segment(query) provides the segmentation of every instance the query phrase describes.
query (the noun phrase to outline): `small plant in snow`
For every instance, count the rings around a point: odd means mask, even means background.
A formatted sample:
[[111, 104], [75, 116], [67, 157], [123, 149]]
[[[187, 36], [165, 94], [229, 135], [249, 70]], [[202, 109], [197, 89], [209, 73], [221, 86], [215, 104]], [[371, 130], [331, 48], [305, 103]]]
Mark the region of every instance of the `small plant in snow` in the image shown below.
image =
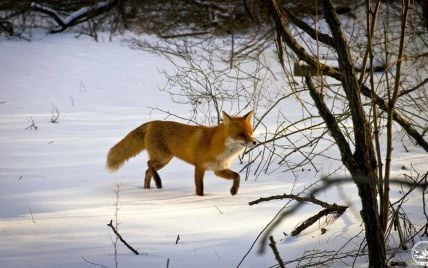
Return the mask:
[[29, 120], [28, 120], [30, 124], [29, 126], [24, 129], [27, 130], [33, 130], [31, 129], [37, 130], [38, 128], [38, 127], [35, 122], [33, 118], [31, 116]]
[[58, 109], [55, 105], [52, 105], [51, 117], [50, 122], [53, 123], [58, 123], [58, 120], [60, 116], [60, 113]]

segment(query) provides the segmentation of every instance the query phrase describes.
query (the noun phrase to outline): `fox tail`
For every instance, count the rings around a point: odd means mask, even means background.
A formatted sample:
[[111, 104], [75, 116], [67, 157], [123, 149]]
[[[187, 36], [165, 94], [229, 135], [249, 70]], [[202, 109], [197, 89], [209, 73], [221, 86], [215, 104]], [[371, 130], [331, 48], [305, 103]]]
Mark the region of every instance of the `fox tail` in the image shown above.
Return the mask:
[[139, 127], [133, 130], [129, 133], [120, 141], [111, 148], [108, 153], [107, 158], [107, 162], [106, 166], [112, 172], [117, 170], [123, 165], [125, 161], [135, 156], [145, 149], [144, 145], [145, 131], [145, 123]]

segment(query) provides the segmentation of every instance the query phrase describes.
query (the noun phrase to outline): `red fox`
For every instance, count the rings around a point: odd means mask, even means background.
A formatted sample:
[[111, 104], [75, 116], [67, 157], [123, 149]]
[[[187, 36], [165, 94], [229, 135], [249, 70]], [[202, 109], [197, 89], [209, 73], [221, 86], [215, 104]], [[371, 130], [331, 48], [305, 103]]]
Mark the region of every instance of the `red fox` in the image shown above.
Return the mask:
[[193, 126], [171, 121], [154, 121], [148, 122], [133, 130], [109, 150], [107, 157], [107, 168], [114, 172], [121, 167], [125, 161], [146, 149], [149, 155], [148, 168], [145, 173], [144, 188], [149, 189], [152, 176], [158, 188], [162, 188], [161, 179], [157, 171], [169, 163], [172, 158], [176, 157], [195, 166], [195, 172], [194, 177], [197, 196], [204, 196], [203, 178], [206, 170], [214, 171], [215, 175], [233, 181], [230, 191], [232, 195], [237, 194], [240, 182], [240, 175], [230, 169], [231, 163], [245, 147], [251, 148], [256, 145], [251, 124], [252, 111], [241, 117], [231, 117], [223, 111], [223, 123], [213, 127], [201, 126]]

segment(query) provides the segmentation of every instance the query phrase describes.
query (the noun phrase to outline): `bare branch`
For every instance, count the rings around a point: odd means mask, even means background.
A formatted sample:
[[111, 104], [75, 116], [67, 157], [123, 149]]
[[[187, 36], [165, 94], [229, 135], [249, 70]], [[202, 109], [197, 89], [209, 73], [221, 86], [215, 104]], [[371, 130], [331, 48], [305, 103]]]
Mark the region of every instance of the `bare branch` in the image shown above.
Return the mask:
[[308, 24], [296, 16], [291, 12], [289, 12], [286, 8], [282, 8], [285, 13], [285, 14], [292, 22], [294, 24], [304, 31], [305, 32], [313, 39], [325, 44], [335, 49], [336, 45], [335, 41], [334, 40], [330, 35], [322, 33], [314, 29]]
[[139, 252], [136, 250], [125, 241], [122, 237], [117, 231], [113, 225], [112, 223], [113, 221], [112, 219], [109, 224], [106, 225], [109, 226], [120, 240], [127, 248], [131, 250], [134, 254], [139, 255]]
[[422, 87], [427, 83], [428, 83], [428, 78], [425, 78], [422, 82], [415, 86], [409, 89], [403, 91], [399, 93], [398, 98], [408, 94]]
[[93, 262], [92, 262], [87, 259], [83, 257], [80, 258], [87, 263], [98, 267], [106, 268], [109, 266], [107, 266]]
[[276, 242], [274, 240], [273, 236], [270, 236], [269, 238], [270, 242], [269, 246], [270, 246], [277, 261], [280, 268], [285, 268], [284, 262], [279, 254], [278, 250], [276, 246]]
[[347, 167], [355, 165], [355, 160], [353, 159], [351, 150], [348, 143], [339, 126], [334, 115], [333, 115], [324, 102], [323, 98], [320, 92], [315, 87], [310, 77], [306, 75], [305, 79], [311, 96], [314, 101], [319, 113], [323, 118], [329, 129], [331, 134], [335, 140], [339, 148], [341, 155], [342, 160]]
[[110, 10], [117, 4], [117, 0], [108, 0], [101, 2], [97, 3], [91, 6], [83, 7], [72, 13], [63, 20], [57, 11], [45, 5], [40, 4], [33, 2], [31, 6], [33, 10], [43, 13], [53, 18], [57, 24], [57, 27], [51, 30], [50, 33], [59, 33], [71, 27], [104, 13]]
[[31, 129], [37, 130], [38, 128], [38, 127], [35, 122], [33, 118], [31, 117], [30, 116], [30, 120], [29, 120], [31, 124], [27, 127], [26, 126], [25, 130], [33, 130]]
[[[407, 134], [413, 138], [419, 146], [421, 146], [424, 150], [428, 152], [428, 141], [426, 141], [422, 135], [418, 133], [418, 132], [413, 125], [400, 114], [395, 110], [393, 110], [392, 115], [394, 121], [395, 121], [405, 130]], [[365, 96], [369, 98], [374, 98], [375, 103], [377, 104], [380, 109], [386, 112], [388, 109], [387, 103], [380, 97], [371, 90], [371, 89], [364, 85], [361, 85], [361, 93]]]
[[[372, 38], [373, 36], [376, 23], [377, 16], [381, 1], [377, 0], [376, 7], [375, 5], [375, 10], [373, 11], [372, 18], [373, 18], [371, 22], [370, 29], [368, 33], [368, 43], [363, 59], [362, 67], [362, 71], [360, 74], [359, 83], [361, 84], [364, 77], [365, 71], [365, 66], [366, 66], [369, 54], [371, 54]], [[370, 19], [369, 12], [367, 16], [368, 21]], [[370, 1], [367, 1], [367, 5], [369, 5]], [[370, 9], [370, 6], [368, 6], [368, 9]]]
[[275, 1], [268, 1], [269, 7], [272, 12], [272, 16], [275, 21], [276, 25], [276, 29], [278, 33], [281, 37], [284, 42], [288, 45], [299, 58], [299, 59], [304, 61], [311, 66], [315, 68], [319, 68], [323, 74], [328, 75], [337, 79], [341, 80], [342, 76], [341, 72], [336, 68], [331, 67], [327, 65], [319, 63], [316, 58], [308, 54], [302, 46], [300, 46], [287, 27], [287, 19], [282, 11]]
[[330, 214], [335, 214], [335, 217], [338, 217], [344, 213], [347, 208], [348, 207], [340, 206], [334, 204], [331, 208], [327, 208], [320, 211], [316, 214], [312, 216], [307, 219], [302, 223], [295, 228], [291, 233], [292, 236], [296, 236], [316, 222], [321, 218]]
[[313, 195], [309, 196], [306, 197], [292, 194], [285, 194], [281, 195], [276, 195], [268, 197], [262, 197], [256, 200], [252, 201], [248, 203], [250, 206], [264, 202], [275, 200], [286, 199], [291, 199], [303, 203], [309, 202], [320, 206], [328, 209], [329, 208], [333, 208], [333, 206], [337, 206], [336, 204], [332, 205], [320, 200], [315, 198]]
[[[351, 183], [357, 180], [358, 183], [363, 184], [370, 184], [374, 186], [378, 183], [370, 178], [359, 177], [355, 179], [350, 177], [341, 177], [329, 178], [325, 177], [321, 179], [323, 184], [312, 188], [305, 196], [309, 198], [334, 186], [338, 186], [344, 184]], [[287, 210], [282, 211], [270, 224], [264, 231], [264, 233], [261, 237], [259, 252], [264, 252], [266, 243], [269, 235], [277, 225], [279, 225], [286, 217], [291, 215], [298, 211], [305, 203], [299, 202], [294, 206]], [[398, 185], [421, 191], [425, 191], [428, 186], [428, 181], [417, 183], [406, 181], [401, 179], [391, 178], [389, 183], [392, 185]]]
[[268, 197], [262, 197], [256, 200], [249, 202], [249, 206], [253, 205], [268, 201], [281, 199], [285, 199], [285, 198], [294, 200], [300, 203], [304, 203], [309, 202], [318, 205], [325, 208], [319, 212], [315, 215], [307, 219], [293, 230], [291, 234], [295, 236], [299, 235], [302, 231], [306, 229], [321, 218], [330, 214], [335, 214], [337, 217], [341, 215], [346, 211], [347, 207], [335, 204], [330, 204], [315, 198], [313, 195], [305, 197], [300, 196], [291, 194], [285, 194], [281, 195], [277, 195]]

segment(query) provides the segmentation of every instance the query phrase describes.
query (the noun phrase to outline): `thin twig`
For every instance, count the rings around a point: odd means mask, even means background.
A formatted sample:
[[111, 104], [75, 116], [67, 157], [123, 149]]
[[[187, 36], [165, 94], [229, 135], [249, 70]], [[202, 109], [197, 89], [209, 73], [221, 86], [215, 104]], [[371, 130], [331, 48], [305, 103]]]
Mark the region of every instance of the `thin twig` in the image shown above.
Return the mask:
[[214, 207], [217, 209], [219, 213], [223, 215], [224, 213], [215, 205]]
[[425, 78], [422, 82], [412, 88], [405, 90], [399, 93], [398, 97], [400, 97], [404, 95], [406, 95], [424, 86], [428, 83], [428, 78]]
[[35, 221], [31, 207], [29, 207], [29, 209], [32, 220], [33, 223], [37, 223]]
[[[115, 228], [117, 232], [119, 229], [118, 215], [119, 207], [119, 198], [120, 188], [120, 184], [117, 184], [116, 187], [115, 194], [116, 198], [115, 203]], [[114, 247], [114, 254], [115, 268], [118, 268], [118, 237], [116, 236], [114, 240], [112, 238], [111, 240]]]
[[109, 224], [106, 225], [110, 227], [111, 227], [111, 228], [116, 235], [123, 244], [134, 253], [137, 255], [139, 255], [139, 252], [136, 250], [125, 241], [122, 237], [116, 230], [112, 223], [113, 221], [112, 219]]
[[407, 0], [402, 2], [404, 3], [402, 19], [400, 41], [399, 46], [398, 59], [396, 67], [395, 82], [394, 87], [392, 92], [390, 92], [390, 87], [387, 88], [388, 100], [387, 118], [386, 127], [386, 150], [385, 163], [383, 193], [383, 210], [380, 214], [381, 220], [381, 225], [384, 231], [386, 230], [388, 221], [388, 212], [389, 194], [390, 190], [389, 185], [389, 181], [391, 170], [392, 153], [393, 147], [392, 141], [393, 137], [392, 131], [393, 112], [395, 109], [395, 105], [399, 96], [398, 96], [400, 85], [401, 69], [404, 52], [405, 33], [406, 27], [407, 17], [409, 6], [410, 0]]
[[292, 201], [288, 201], [287, 204], [282, 207], [270, 221], [259, 233], [253, 242], [250, 247], [241, 259], [236, 268], [239, 268], [251, 251], [259, 239], [271, 225], [274, 221], [275, 222], [278, 216], [281, 215], [286, 208], [288, 208], [288, 204]]
[[35, 122], [33, 118], [31, 117], [30, 116], [30, 120], [29, 120], [31, 124], [27, 127], [26, 126], [25, 130], [33, 130], [31, 129], [37, 130], [38, 128], [38, 127]]
[[284, 268], [285, 268], [284, 262], [279, 254], [278, 250], [276, 246], [276, 242], [274, 240], [273, 236], [270, 236], [269, 238], [270, 242], [269, 246], [270, 246], [272, 250], [276, 260], [277, 260], [279, 267]]
[[108, 266], [103, 265], [92, 262], [83, 257], [80, 258], [87, 263], [91, 264], [92, 265], [100, 267], [107, 268]]

